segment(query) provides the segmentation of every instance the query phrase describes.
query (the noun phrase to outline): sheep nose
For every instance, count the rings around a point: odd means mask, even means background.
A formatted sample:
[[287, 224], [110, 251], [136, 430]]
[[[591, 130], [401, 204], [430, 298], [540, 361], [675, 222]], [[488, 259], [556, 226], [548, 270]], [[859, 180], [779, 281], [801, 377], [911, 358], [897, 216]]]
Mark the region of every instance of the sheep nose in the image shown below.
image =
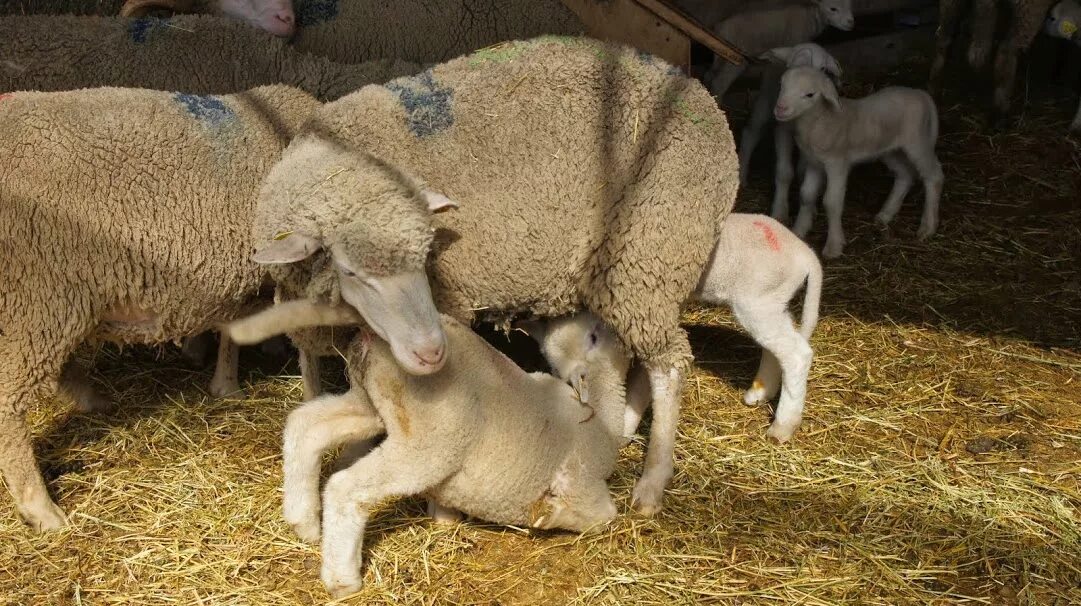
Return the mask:
[[275, 18], [285, 24], [291, 26], [295, 25], [295, 17], [293, 11], [281, 11], [275, 14]]
[[437, 345], [414, 349], [413, 353], [415, 357], [426, 365], [435, 367], [441, 366], [444, 361], [446, 351], [445, 348], [445, 343], [441, 342]]

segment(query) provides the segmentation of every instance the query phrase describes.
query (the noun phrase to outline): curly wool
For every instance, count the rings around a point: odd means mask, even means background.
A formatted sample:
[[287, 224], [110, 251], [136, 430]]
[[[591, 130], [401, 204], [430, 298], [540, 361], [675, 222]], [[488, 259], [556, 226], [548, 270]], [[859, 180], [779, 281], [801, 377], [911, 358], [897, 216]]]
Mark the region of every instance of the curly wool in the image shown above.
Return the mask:
[[112, 86], [184, 91], [197, 94], [228, 94], [263, 85], [282, 83], [299, 87], [321, 100], [335, 99], [368, 84], [418, 72], [421, 66], [402, 61], [383, 59], [355, 65], [336, 64], [327, 59], [299, 52], [285, 41], [237, 20], [201, 15], [179, 16], [172, 19], [27, 15], [0, 18], [0, 91], [36, 90], [57, 91], [99, 86]]
[[[372, 157], [409, 171], [408, 178], [458, 201], [462, 208], [434, 217], [436, 236], [430, 266], [431, 285], [440, 310], [467, 322], [478, 308], [500, 316], [519, 314], [562, 315], [587, 306], [609, 324], [634, 354], [658, 366], [681, 367], [690, 361], [689, 343], [679, 324], [680, 307], [697, 285], [723, 221], [733, 204], [739, 180], [734, 145], [725, 117], [706, 90], [664, 63], [632, 49], [585, 39], [547, 37], [507, 44], [448, 62], [420, 75], [366, 88], [321, 108], [269, 175], [256, 215], [256, 242], [266, 242], [282, 224], [299, 228], [298, 220], [315, 221], [315, 216], [348, 216], [394, 233], [400, 223], [417, 221], [406, 203], [377, 220], [367, 214], [371, 202], [357, 191], [334, 186], [337, 195], [301, 202], [289, 183], [340, 163], [351, 149], [355, 162], [368, 164], [365, 182], [390, 179]], [[344, 225], [321, 218], [320, 235], [328, 237], [327, 224], [343, 230]]]
[[439, 62], [508, 40], [531, 38], [543, 34], [578, 34], [586, 31], [581, 21], [560, 0], [397, 0], [393, 3], [358, 0], [296, 0], [295, 4], [299, 26], [294, 42], [298, 49], [318, 54], [343, 63], [354, 63], [382, 57], [393, 57], [421, 63]]

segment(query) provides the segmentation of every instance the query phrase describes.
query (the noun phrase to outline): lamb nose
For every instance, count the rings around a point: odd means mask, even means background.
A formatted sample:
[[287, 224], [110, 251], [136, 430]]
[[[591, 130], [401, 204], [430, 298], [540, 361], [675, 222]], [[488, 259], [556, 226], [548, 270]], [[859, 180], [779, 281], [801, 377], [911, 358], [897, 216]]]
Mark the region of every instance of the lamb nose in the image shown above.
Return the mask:
[[433, 365], [440, 363], [443, 359], [445, 351], [445, 347], [442, 344], [433, 348], [432, 347], [414, 350], [414, 355], [426, 364]]
[[293, 13], [286, 11], [276, 13], [275, 17], [280, 21], [288, 25], [293, 25], [295, 21], [295, 17]]

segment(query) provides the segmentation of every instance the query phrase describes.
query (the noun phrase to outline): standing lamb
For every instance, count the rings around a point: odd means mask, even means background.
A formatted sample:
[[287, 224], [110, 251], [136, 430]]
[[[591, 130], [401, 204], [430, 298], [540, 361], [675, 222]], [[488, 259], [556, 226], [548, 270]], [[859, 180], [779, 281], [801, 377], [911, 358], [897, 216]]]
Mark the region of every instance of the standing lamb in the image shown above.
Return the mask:
[[881, 159], [896, 176], [893, 189], [875, 220], [886, 226], [897, 213], [913, 182], [912, 166], [923, 179], [926, 198], [917, 237], [923, 241], [934, 234], [938, 224], [938, 210], [944, 179], [942, 169], [935, 152], [939, 124], [935, 103], [925, 91], [902, 87], [889, 87], [861, 99], [841, 99], [831, 79], [819, 70], [802, 67], [789, 70], [783, 75], [780, 95], [774, 113], [779, 122], [793, 122], [797, 144], [808, 165], [801, 189], [801, 208], [793, 229], [801, 237], [805, 237], [812, 227], [816, 202], [825, 179], [826, 188], [823, 204], [826, 209], [829, 233], [823, 252], [824, 258], [836, 258], [842, 254], [845, 241], [841, 223], [848, 174], [854, 164]]
[[221, 94], [237, 92], [261, 85], [284, 83], [300, 87], [322, 100], [338, 98], [367, 84], [421, 71], [419, 66], [394, 60], [385, 60], [355, 65], [335, 64], [326, 59], [297, 52], [283, 40], [254, 29], [238, 21], [199, 15], [177, 17], [173, 19], [28, 15], [0, 17], [0, 92], [22, 90], [55, 91], [100, 86], [112, 86], [174, 90], [197, 94]]
[[[0, 431], [0, 470], [22, 516], [37, 530], [55, 529], [66, 523], [61, 509], [50, 499], [35, 460], [24, 413], [35, 399], [53, 392], [71, 354], [86, 339], [124, 343], [163, 343], [201, 332], [249, 310], [256, 303], [266, 271], [249, 261], [253, 245], [249, 232], [259, 182], [301, 124], [318, 106], [317, 100], [297, 89], [274, 85], [223, 98], [127, 89], [94, 89], [60, 93], [29, 92], [0, 96], [0, 254], [6, 260], [0, 267]], [[65, 391], [72, 393], [70, 377], [65, 377]]]
[[[705, 90], [672, 67], [633, 49], [587, 39], [545, 37], [459, 58], [417, 76], [366, 88], [320, 109], [270, 173], [260, 196], [254, 233], [261, 246], [255, 260], [269, 264], [284, 298], [343, 299], [362, 313], [374, 331], [389, 342], [401, 365], [415, 373], [434, 372], [445, 358], [436, 337], [410, 329], [411, 318], [435, 315], [414, 302], [413, 293], [427, 293], [426, 268], [440, 309], [464, 323], [478, 312], [497, 320], [520, 313], [559, 317], [587, 307], [610, 326], [629, 350], [649, 369], [654, 403], [653, 430], [644, 472], [633, 495], [639, 510], [650, 515], [660, 509], [663, 490], [670, 479], [680, 392], [692, 356], [687, 336], [679, 324], [681, 304], [692, 294], [738, 188], [737, 158], [725, 117]], [[417, 278], [381, 291], [370, 282], [391, 272]], [[452, 199], [461, 203], [460, 209], [431, 218], [427, 209], [447, 207]]]
[[[730, 304], [738, 321], [763, 349], [759, 367], [752, 385], [744, 394], [744, 403], [759, 404], [781, 394], [774, 420], [766, 435], [783, 443], [790, 439], [801, 423], [808, 375], [813, 355], [809, 341], [817, 322], [822, 283], [822, 269], [814, 251], [780, 223], [766, 216], [734, 213], [728, 216], [695, 295], [698, 301], [715, 305]], [[557, 376], [569, 381], [581, 393], [590, 393], [592, 380], [587, 371], [586, 355], [595, 341], [604, 339], [604, 328], [587, 312], [548, 325], [526, 324], [526, 331], [537, 339], [546, 358]], [[628, 381], [626, 419], [622, 435], [632, 437], [650, 401], [648, 391], [639, 387], [647, 384], [637, 367]], [[805, 282], [806, 288], [799, 331], [795, 329], [787, 309], [788, 304]]]
[[[851, 8], [851, 0], [813, 0], [812, 4], [802, 4], [740, 13], [722, 21], [713, 28], [717, 36], [733, 44], [749, 56], [758, 56], [773, 48], [786, 47], [810, 41], [822, 34], [829, 25], [844, 31], [850, 31], [854, 26], [854, 19]], [[702, 79], [718, 99], [722, 99], [727, 90], [746, 69], [746, 64], [734, 65], [717, 56], [712, 66]]]
[[[177, 12], [210, 14], [236, 19], [256, 28], [262, 29], [276, 36], [289, 37], [295, 33], [295, 18], [292, 0], [177, 0], [171, 8]], [[32, 14], [55, 15], [64, 14], [110, 16], [145, 16], [152, 8], [146, 0], [49, 0], [0, 0], [0, 15], [23, 15]]]
[[[768, 67], [762, 79], [762, 85], [751, 112], [750, 117], [742, 133], [739, 149], [741, 182], [745, 184], [749, 181], [750, 162], [765, 127], [773, 121], [773, 110], [780, 92], [781, 78], [785, 70], [795, 67], [811, 67], [819, 69], [834, 78], [841, 78], [841, 68], [835, 59], [822, 47], [813, 43], [804, 43], [793, 47], [772, 49], [763, 57], [775, 63]], [[790, 125], [774, 122], [774, 135], [776, 162], [774, 196], [771, 215], [781, 221], [787, 221], [789, 212], [789, 192], [795, 172], [792, 161], [794, 141]]]
[[[586, 363], [593, 397], [588, 406], [580, 402], [569, 387], [546, 373], [528, 374], [468, 328], [447, 317], [442, 319], [451, 355], [438, 373], [419, 376], [404, 372], [388, 344], [365, 333], [354, 340], [347, 354], [352, 389], [344, 395], [326, 395], [291, 412], [284, 433], [284, 516], [304, 540], [317, 541], [320, 536], [318, 484], [321, 458], [326, 451], [345, 443], [387, 435], [377, 448], [328, 480], [323, 498], [322, 578], [329, 592], [337, 598], [360, 590], [363, 537], [369, 510], [386, 499], [421, 494], [440, 505], [495, 523], [586, 531], [613, 520], [617, 512], [606, 483], [617, 462], [624, 405], [623, 385], [628, 358], [613, 335], [588, 350]], [[298, 328], [313, 315], [335, 322], [360, 320], [351, 309], [298, 301], [274, 307], [233, 325], [232, 336], [242, 342], [256, 342], [287, 327]]]

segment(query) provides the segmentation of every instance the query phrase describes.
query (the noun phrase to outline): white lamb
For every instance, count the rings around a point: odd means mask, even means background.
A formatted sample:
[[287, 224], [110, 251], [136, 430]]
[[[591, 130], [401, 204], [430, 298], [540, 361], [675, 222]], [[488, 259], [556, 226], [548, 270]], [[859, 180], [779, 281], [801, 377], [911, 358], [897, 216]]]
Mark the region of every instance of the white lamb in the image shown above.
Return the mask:
[[[449, 356], [439, 372], [415, 376], [402, 369], [385, 342], [363, 331], [347, 352], [352, 390], [342, 395], [323, 395], [290, 413], [284, 436], [284, 514], [303, 539], [315, 540], [320, 536], [318, 480], [323, 452], [342, 444], [387, 435], [380, 445], [329, 479], [323, 494], [322, 579], [333, 596], [343, 596], [359, 589], [363, 533], [369, 509], [389, 498], [423, 494], [436, 503], [491, 522], [586, 531], [607, 523], [617, 514], [605, 480], [615, 468], [622, 429], [627, 358], [615, 337], [609, 337], [586, 355], [592, 400], [585, 406], [567, 385], [545, 373], [528, 374], [464, 325], [443, 316]], [[358, 323], [361, 319], [355, 310], [299, 300], [285, 303], [233, 324], [228, 332], [241, 343], [255, 342], [275, 333], [318, 324]]]
[[[738, 321], [764, 350], [752, 387], [744, 393], [745, 404], [759, 404], [781, 394], [774, 420], [766, 434], [782, 443], [789, 440], [801, 423], [808, 375], [813, 354], [809, 341], [817, 322], [822, 282], [822, 269], [814, 251], [777, 221], [763, 215], [733, 213], [726, 219], [706, 271], [695, 294], [699, 301], [716, 305], [730, 304]], [[583, 313], [545, 325], [535, 322], [520, 323], [520, 327], [536, 339], [554, 372], [579, 390], [585, 402], [592, 395], [594, 379], [589, 374], [588, 355], [597, 343], [611, 338], [605, 327], [590, 314]], [[628, 380], [623, 436], [632, 437], [651, 400], [648, 379], [639, 366], [635, 368]], [[806, 288], [799, 331], [794, 327], [787, 310], [788, 303], [806, 281]]]
[[[773, 4], [764, 4], [765, 8], [738, 13], [725, 19], [713, 27], [714, 32], [722, 39], [733, 44], [749, 56], [757, 56], [773, 48], [784, 47], [811, 41], [820, 35], [830, 26], [848, 32], [855, 26], [851, 0], [810, 0], [789, 6], [777, 6]], [[726, 91], [746, 69], [746, 64], [734, 65], [717, 56], [703, 79], [717, 99], [722, 99]]]
[[[739, 148], [741, 182], [748, 183], [751, 159], [765, 129], [773, 120], [773, 109], [779, 96], [781, 79], [785, 69], [797, 67], [811, 67], [820, 70], [834, 78], [841, 78], [841, 68], [835, 58], [819, 45], [812, 43], [805, 43], [794, 46], [772, 49], [761, 57], [774, 63], [763, 75], [761, 88], [753, 106], [749, 120], [743, 131]], [[789, 211], [789, 192], [795, 172], [792, 161], [794, 142], [791, 125], [777, 122], [774, 126], [774, 137], [776, 158], [774, 198], [771, 210], [771, 217], [787, 223]]]
[[926, 198], [917, 238], [925, 240], [935, 233], [938, 223], [939, 204], [944, 181], [943, 171], [935, 153], [939, 124], [935, 103], [925, 91], [902, 87], [888, 87], [861, 99], [842, 99], [829, 77], [817, 69], [801, 67], [787, 70], [782, 78], [781, 91], [773, 113], [779, 122], [793, 122], [796, 141], [807, 166], [801, 189], [801, 208], [792, 231], [804, 238], [812, 227], [816, 201], [825, 179], [826, 188], [823, 204], [826, 210], [829, 230], [823, 253], [824, 258], [836, 258], [842, 254], [845, 241], [841, 223], [848, 174], [853, 165], [881, 159], [895, 175], [894, 187], [875, 220], [886, 226], [897, 213], [913, 182], [913, 166], [923, 180]]
[[[1053, 6], [1045, 21], [1044, 31], [1047, 35], [1072, 41], [1076, 45], [1081, 46], [1081, 35], [1078, 30], [1081, 26], [1081, 3], [1076, 0], [1064, 0]], [[1070, 130], [1076, 133], [1081, 133], [1081, 103], [1080, 103], [1070, 126]]]

